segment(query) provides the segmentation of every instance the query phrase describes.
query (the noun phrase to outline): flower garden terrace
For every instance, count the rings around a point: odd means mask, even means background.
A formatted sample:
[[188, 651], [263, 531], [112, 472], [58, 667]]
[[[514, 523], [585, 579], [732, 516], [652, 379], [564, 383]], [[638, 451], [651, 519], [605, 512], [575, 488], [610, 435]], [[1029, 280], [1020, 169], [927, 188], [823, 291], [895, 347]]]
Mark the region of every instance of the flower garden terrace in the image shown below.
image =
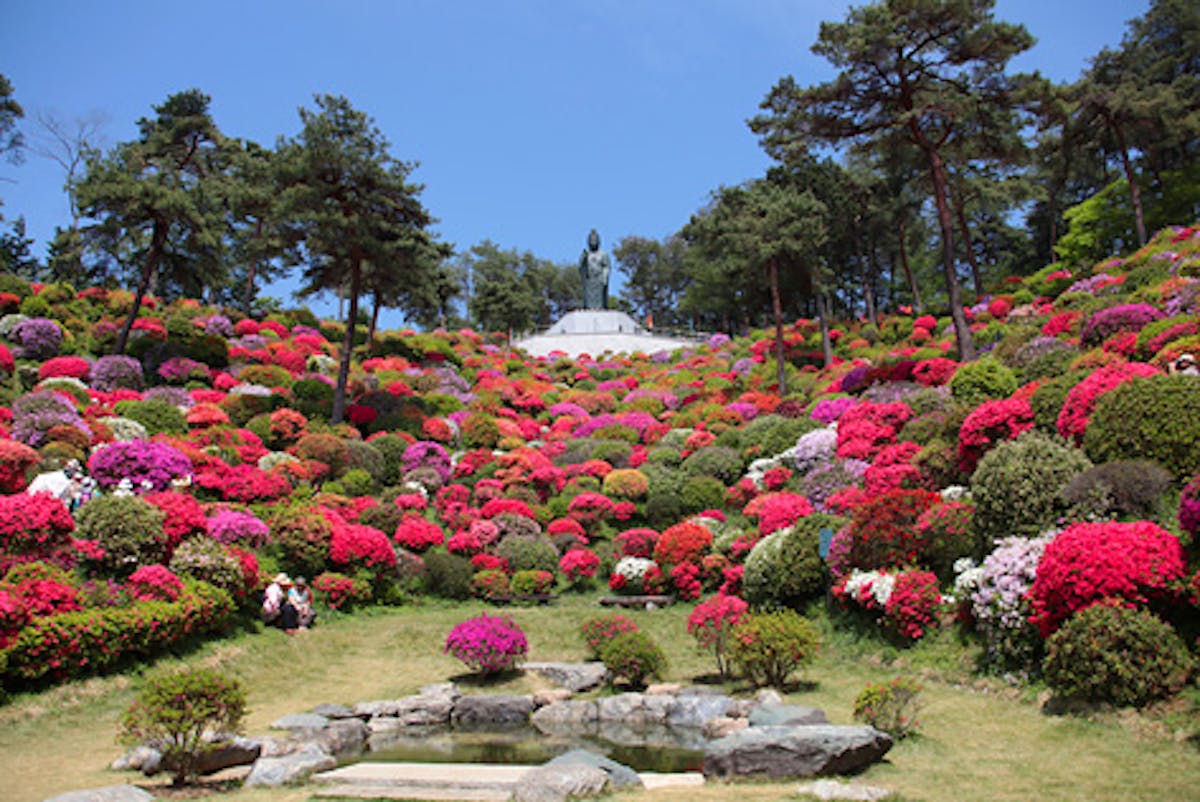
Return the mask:
[[[144, 302], [127, 356], [106, 356], [133, 298], [124, 292], [0, 280], [0, 368], [5, 376], [0, 409], [0, 641], [5, 688], [35, 687], [144, 660], [190, 638], [217, 636], [240, 618], [254, 617], [263, 579], [279, 571], [310, 576], [320, 605], [330, 611], [434, 597], [495, 600], [578, 592], [663, 593], [685, 602], [735, 596], [752, 608], [802, 608], [832, 591], [843, 625], [873, 629], [903, 646], [954, 620], [985, 648], [986, 668], [1029, 678], [1048, 672], [1060, 691], [1143, 703], [1179, 690], [1194, 664], [1200, 585], [1195, 540], [1200, 528], [1200, 378], [1171, 372], [1178, 356], [1200, 350], [1200, 238], [1195, 227], [1164, 230], [1142, 251], [1080, 272], [1054, 267], [1004, 284], [966, 310], [982, 359], [956, 362], [948, 316], [899, 314], [834, 327], [834, 363], [823, 365], [818, 323], [798, 320], [784, 330], [788, 393], [777, 393], [772, 333], [722, 337], [670, 354], [533, 359], [477, 332], [386, 332], [354, 358], [345, 423], [330, 424], [341, 326], [294, 311], [252, 321], [189, 299]], [[1164, 674], [1132, 697], [1120, 676], [1084, 687], [1086, 670], [1063, 671], [1063, 656], [1096, 639], [1096, 606], [1125, 610], [1104, 631], [1155, 635], [1144, 648]], [[79, 476], [55, 473], [75, 461]]]

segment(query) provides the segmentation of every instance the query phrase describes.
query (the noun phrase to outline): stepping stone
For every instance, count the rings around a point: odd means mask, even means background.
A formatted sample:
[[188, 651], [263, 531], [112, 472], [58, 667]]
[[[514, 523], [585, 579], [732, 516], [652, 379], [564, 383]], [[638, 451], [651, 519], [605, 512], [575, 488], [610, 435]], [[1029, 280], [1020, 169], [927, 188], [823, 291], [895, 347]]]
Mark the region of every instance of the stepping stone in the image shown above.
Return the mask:
[[417, 800], [427, 800], [431, 802], [505, 802], [511, 798], [511, 789], [451, 788], [437, 788], [425, 786], [406, 785], [338, 784], [318, 787], [311, 795], [317, 798], [330, 797], [339, 798]]

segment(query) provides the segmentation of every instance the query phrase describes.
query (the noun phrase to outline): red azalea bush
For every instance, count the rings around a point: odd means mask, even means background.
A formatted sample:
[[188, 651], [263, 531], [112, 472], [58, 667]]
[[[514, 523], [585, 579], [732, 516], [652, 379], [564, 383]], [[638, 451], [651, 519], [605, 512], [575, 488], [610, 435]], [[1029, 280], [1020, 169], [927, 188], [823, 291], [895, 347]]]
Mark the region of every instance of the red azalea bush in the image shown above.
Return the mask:
[[195, 482], [197, 487], [215, 493], [223, 500], [250, 503], [275, 501], [292, 493], [292, 485], [282, 473], [274, 471], [263, 471], [255, 465], [243, 464], [232, 466], [217, 464], [202, 470], [197, 476]]
[[78, 591], [75, 587], [60, 579], [63, 575], [57, 572], [43, 572], [35, 569], [30, 574], [15, 581], [14, 572], [9, 574], [6, 583], [17, 598], [18, 597], [29, 614], [36, 618], [55, 615], [82, 609], [78, 596]]
[[654, 546], [653, 558], [661, 567], [669, 569], [682, 563], [697, 562], [712, 545], [714, 535], [705, 527], [691, 521], [685, 521], [668, 528], [662, 532]]
[[33, 619], [20, 597], [6, 589], [0, 587], [0, 650], [8, 648], [16, 638], [18, 632]]
[[37, 451], [30, 447], [17, 441], [5, 439], [0, 439], [0, 493], [17, 493], [25, 489], [29, 481], [28, 475], [31, 469], [38, 464], [41, 458]]
[[921, 490], [896, 489], [872, 498], [867, 498], [854, 509], [849, 531], [851, 542], [847, 565], [865, 570], [915, 564], [925, 545], [917, 534], [917, 523], [923, 513], [942, 499], [937, 493]]
[[362, 568], [375, 571], [395, 565], [397, 561], [395, 552], [391, 543], [385, 533], [371, 526], [348, 523], [334, 526], [330, 544], [330, 561], [336, 566], [354, 569]]
[[1031, 619], [1045, 638], [1050, 636], [1072, 614], [1107, 599], [1117, 599], [1127, 606], [1136, 607], [1166, 600], [1171, 594], [1171, 586], [1185, 576], [1184, 554], [1179, 539], [1149, 520], [1129, 523], [1107, 522], [1100, 523], [1080, 522], [1068, 527], [1046, 546], [1029, 594], [1034, 612]]
[[185, 539], [194, 535], [208, 534], [208, 522], [201, 504], [192, 496], [177, 492], [166, 491], [147, 495], [145, 499], [164, 513], [164, 532], [167, 536], [166, 547], [168, 560], [176, 546]]
[[595, 576], [599, 568], [600, 559], [592, 550], [584, 548], [573, 548], [568, 551], [560, 558], [559, 567], [561, 573], [573, 584], [577, 584]]
[[936, 613], [942, 601], [937, 577], [932, 572], [915, 570], [902, 572], [896, 576], [891, 593], [885, 605], [881, 621], [885, 628], [903, 638], [915, 641], [919, 639], [936, 624]]
[[894, 440], [899, 430], [912, 415], [912, 409], [906, 404], [899, 402], [877, 404], [869, 402], [864, 402], [847, 410], [838, 421], [837, 456], [843, 459], [856, 459], [869, 460], [876, 455], [881, 448]]
[[57, 356], [44, 361], [39, 368], [38, 373], [39, 380], [66, 377], [85, 380], [90, 372], [91, 366], [87, 360], [77, 356]]
[[414, 552], [420, 553], [430, 548], [444, 544], [445, 538], [445, 533], [438, 525], [415, 513], [407, 513], [401, 521], [394, 534], [395, 543]]
[[690, 600], [698, 598], [703, 590], [703, 584], [701, 580], [702, 570], [701, 566], [695, 562], [684, 562], [675, 566], [670, 570], [669, 574], [677, 596], [684, 600]]
[[687, 620], [687, 632], [696, 639], [700, 647], [714, 653], [720, 675], [726, 678], [730, 672], [727, 650], [728, 640], [733, 629], [749, 609], [749, 605], [737, 596], [718, 594], [696, 605]]
[[917, 443], [906, 441], [883, 447], [863, 475], [863, 490], [869, 495], [878, 495], [898, 488], [918, 486], [922, 483], [921, 469], [913, 463], [922, 450]]
[[577, 521], [588, 531], [601, 522], [610, 518], [614, 510], [615, 505], [614, 501], [601, 493], [591, 492], [584, 492], [574, 497], [568, 505], [568, 516]]
[[1160, 371], [1149, 364], [1121, 362], [1095, 370], [1070, 390], [1059, 413], [1056, 424], [1059, 434], [1076, 444], [1080, 444], [1090, 419], [1102, 395], [1135, 378], [1159, 375]]
[[330, 609], [337, 610], [346, 610], [355, 605], [367, 602], [371, 599], [372, 595], [370, 584], [365, 580], [354, 578], [335, 572], [323, 572], [312, 580], [311, 585], [314, 590]]
[[620, 613], [609, 613], [591, 617], [581, 626], [580, 633], [589, 650], [591, 656], [598, 658], [605, 644], [620, 634], [626, 632], [638, 632], [639, 628], [631, 619]]
[[177, 600], [183, 591], [183, 582], [165, 566], [158, 564], [140, 566], [127, 580], [126, 586], [130, 596], [137, 601], [159, 601], [172, 602]]
[[913, 370], [913, 377], [919, 384], [929, 387], [942, 386], [948, 383], [958, 368], [960, 363], [942, 356], [918, 362]]
[[959, 434], [958, 451], [959, 468], [966, 474], [972, 473], [983, 455], [992, 447], [1002, 440], [1011, 440], [1034, 426], [1034, 414], [1028, 399], [1013, 397], [1011, 398], [985, 401], [968, 414], [961, 426]]
[[70, 534], [76, 529], [74, 520], [61, 500], [49, 493], [21, 494], [0, 496], [0, 570], [6, 569], [16, 558], [49, 556], [70, 546]]

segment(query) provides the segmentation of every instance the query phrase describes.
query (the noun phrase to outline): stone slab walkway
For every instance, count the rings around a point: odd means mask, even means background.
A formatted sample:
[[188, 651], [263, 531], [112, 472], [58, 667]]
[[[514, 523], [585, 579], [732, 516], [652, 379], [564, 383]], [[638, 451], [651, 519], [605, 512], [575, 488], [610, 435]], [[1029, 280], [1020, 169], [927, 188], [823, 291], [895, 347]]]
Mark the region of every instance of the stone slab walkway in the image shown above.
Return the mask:
[[[494, 764], [362, 762], [313, 775], [310, 781], [317, 784], [313, 796], [383, 799], [410, 799], [471, 802], [505, 802], [522, 776], [538, 766]], [[696, 786], [704, 784], [704, 777], [697, 773], [642, 773], [641, 777], [647, 789], [675, 786]]]

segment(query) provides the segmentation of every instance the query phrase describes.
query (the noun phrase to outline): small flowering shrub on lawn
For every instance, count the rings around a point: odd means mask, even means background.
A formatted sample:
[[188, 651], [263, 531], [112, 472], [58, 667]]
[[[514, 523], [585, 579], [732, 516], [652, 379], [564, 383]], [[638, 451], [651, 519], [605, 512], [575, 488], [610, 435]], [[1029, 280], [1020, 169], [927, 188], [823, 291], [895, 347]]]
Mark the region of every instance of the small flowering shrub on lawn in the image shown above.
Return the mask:
[[733, 628], [749, 610], [747, 602], [736, 596], [719, 594], [695, 606], [687, 621], [687, 632], [697, 640], [700, 647], [712, 653], [717, 663], [718, 672], [723, 679], [731, 675], [731, 665], [728, 655], [729, 641]]
[[1180, 637], [1171, 627], [1148, 611], [1130, 609], [1114, 604], [1099, 604], [1077, 613], [1047, 641], [1047, 653], [1044, 663], [1044, 674], [1047, 684], [1058, 694], [1122, 706], [1130, 705], [1138, 707], [1178, 691], [1186, 682], [1195, 661]]
[[797, 669], [816, 658], [820, 642], [818, 630], [812, 623], [791, 609], [784, 609], [780, 611], [744, 614], [733, 628], [728, 644], [729, 658], [740, 674], [756, 686], [783, 688], [789, 676]]
[[371, 584], [365, 580], [348, 576], [335, 572], [324, 572], [313, 579], [311, 585], [317, 595], [332, 610], [348, 610], [356, 605], [367, 603], [372, 599]]
[[1006, 538], [998, 542], [996, 548], [985, 558], [976, 575], [963, 585], [956, 581], [956, 592], [969, 593], [971, 615], [984, 644], [983, 665], [994, 671], [1012, 671], [1029, 672], [1037, 669], [1042, 647], [1042, 638], [1031, 622], [1032, 608], [1028, 593], [1037, 575], [1038, 565], [1047, 544], [1054, 538], [1054, 533], [1036, 538]]
[[561, 557], [559, 563], [559, 571], [573, 587], [582, 587], [597, 574], [600, 564], [600, 558], [591, 549], [581, 548], [572, 548]]
[[513, 593], [520, 595], [529, 595], [533, 596], [549, 594], [553, 592], [555, 581], [554, 575], [550, 571], [533, 569], [517, 570], [512, 576], [510, 582]]
[[589, 618], [580, 628], [580, 633], [592, 657], [598, 658], [605, 643], [620, 633], [635, 631], [639, 629], [635, 623], [625, 615], [618, 613], [609, 613]]
[[942, 602], [936, 576], [928, 571], [912, 570], [893, 573], [875, 570], [869, 571], [854, 570], [833, 587], [833, 595], [844, 607], [866, 611], [886, 632], [909, 642], [919, 639], [936, 625], [936, 613]]
[[632, 688], [644, 688], [649, 677], [662, 678], [667, 667], [668, 662], [665, 654], [649, 635], [641, 631], [623, 631], [602, 642], [598, 656], [610, 673], [610, 678], [614, 683], [619, 679], [624, 679]]
[[653, 557], [660, 566], [668, 569], [681, 564], [696, 561], [711, 547], [713, 540], [712, 532], [706, 527], [691, 521], [685, 521], [665, 529], [657, 540], [654, 549]]
[[204, 736], [213, 732], [234, 734], [240, 731], [242, 719], [246, 711], [245, 694], [237, 681], [212, 669], [197, 668], [179, 670], [158, 676], [148, 681], [121, 720], [119, 740], [131, 747], [152, 741], [162, 755], [163, 767], [172, 772], [174, 786], [180, 786], [198, 775], [204, 754], [219, 748], [220, 744], [207, 741]]
[[528, 651], [528, 644], [525, 634], [511, 619], [483, 614], [458, 624], [447, 636], [444, 647], [444, 653], [450, 654], [464, 663], [470, 670], [485, 675], [492, 675], [511, 670], [523, 661]]
[[887, 733], [895, 739], [900, 740], [916, 732], [920, 725], [916, 717], [920, 709], [919, 695], [923, 687], [914, 679], [901, 676], [884, 683], [868, 683], [854, 700], [853, 716], [855, 720]]

